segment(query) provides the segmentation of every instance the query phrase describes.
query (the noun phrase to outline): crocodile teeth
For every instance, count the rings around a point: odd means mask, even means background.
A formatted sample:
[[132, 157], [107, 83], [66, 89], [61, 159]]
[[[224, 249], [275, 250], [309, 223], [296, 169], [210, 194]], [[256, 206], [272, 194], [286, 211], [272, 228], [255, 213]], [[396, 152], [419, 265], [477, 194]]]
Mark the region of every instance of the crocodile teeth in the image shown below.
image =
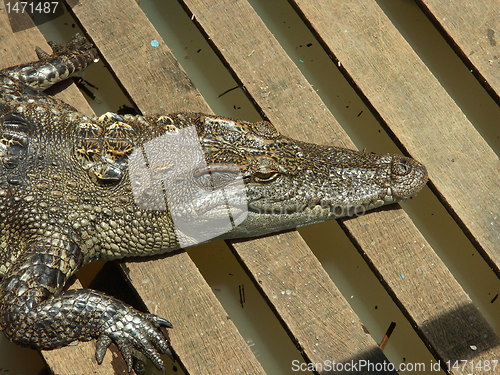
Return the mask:
[[384, 197], [384, 201], [387, 203], [391, 203], [396, 201], [396, 199], [392, 196], [387, 195]]

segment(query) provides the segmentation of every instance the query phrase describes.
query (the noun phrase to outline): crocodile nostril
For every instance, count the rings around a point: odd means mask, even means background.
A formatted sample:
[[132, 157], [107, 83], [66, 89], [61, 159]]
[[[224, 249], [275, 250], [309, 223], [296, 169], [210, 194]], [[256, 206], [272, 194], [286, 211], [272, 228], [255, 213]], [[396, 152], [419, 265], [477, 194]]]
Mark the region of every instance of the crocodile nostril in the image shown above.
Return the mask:
[[406, 175], [411, 171], [411, 167], [410, 166], [405, 160], [405, 159], [400, 160], [400, 161], [393, 163], [392, 167], [392, 171], [396, 174], [400, 176], [402, 176]]

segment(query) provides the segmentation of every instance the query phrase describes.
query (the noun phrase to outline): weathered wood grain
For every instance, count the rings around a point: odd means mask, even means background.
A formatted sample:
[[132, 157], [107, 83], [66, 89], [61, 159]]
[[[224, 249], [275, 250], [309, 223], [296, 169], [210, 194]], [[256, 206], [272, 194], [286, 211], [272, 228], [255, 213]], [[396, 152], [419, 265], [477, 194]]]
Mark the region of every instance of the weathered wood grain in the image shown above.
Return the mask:
[[[480, 313], [470, 302], [469, 298], [408, 217], [402, 210], [395, 209], [370, 214], [358, 219], [345, 221], [344, 226], [358, 245], [362, 243], [360, 251], [369, 254], [366, 258], [410, 321], [421, 329], [417, 331], [438, 357], [446, 359], [458, 359], [470, 352], [470, 342], [479, 342], [484, 351], [478, 355], [482, 358], [491, 358], [491, 348], [498, 344], [498, 339]], [[207, 0], [182, 0], [185, 6], [226, 63], [267, 116], [283, 133], [317, 143], [334, 143], [353, 146], [345, 133], [324, 106], [320, 99], [245, 1], [220, 1], [215, 5]], [[329, 34], [328, 27], [339, 28], [352, 17], [360, 22], [364, 19], [357, 11], [333, 16], [324, 22], [322, 32]], [[452, 322], [445, 340], [438, 330], [427, 329], [426, 323], [437, 322], [437, 326], [444, 314], [454, 314], [452, 319], [441, 324]], [[411, 110], [417, 103], [405, 102], [406, 96], [402, 95], [398, 108], [387, 100], [379, 105], [397, 110], [407, 116], [412, 114]], [[321, 14], [328, 15], [335, 14], [335, 9], [345, 7], [328, 3], [304, 2]], [[383, 15], [377, 14], [377, 26], [384, 30], [393, 27]], [[399, 270], [412, 271], [412, 280], [405, 283], [392, 277], [403, 273]], [[404, 146], [414, 143], [412, 132], [402, 134], [400, 139]], [[358, 40], [358, 53], [369, 59], [370, 47], [362, 48], [363, 41]], [[382, 89], [387, 77], [380, 77], [373, 85]], [[473, 323], [472, 328], [465, 333], [461, 322]], [[350, 42], [341, 46], [347, 50], [354, 48]], [[398, 66], [403, 72], [408, 63], [401, 62]], [[220, 29], [220, 25], [232, 31], [227, 33]], [[401, 48], [396, 42], [392, 47], [396, 49]], [[277, 306], [281, 315], [287, 314]], [[398, 223], [387, 228], [387, 223]], [[479, 147], [485, 143], [481, 138]], [[267, 94], [262, 95], [264, 86]], [[419, 264], [434, 266], [428, 268]], [[414, 298], [418, 298], [419, 302], [415, 303]]]
[[[491, 330], [403, 211], [392, 210], [375, 213], [362, 218], [346, 221], [342, 224], [374, 270], [426, 343], [443, 359], [471, 355], [476, 359], [490, 359], [499, 340], [491, 337]], [[222, 2], [216, 11], [213, 2], [185, 0], [185, 6], [194, 12], [197, 20], [223, 58], [256, 100], [267, 116], [285, 133], [301, 139], [322, 143], [332, 143], [352, 147], [352, 144], [323, 104], [245, 1]], [[349, 359], [340, 352], [361, 353], [357, 358], [377, 360], [382, 358], [373, 341], [361, 332], [358, 320], [352, 312], [296, 232], [291, 232], [279, 236], [233, 244], [235, 250], [309, 359], [323, 360], [333, 353], [341, 360]], [[76, 14], [92, 37], [126, 90], [142, 111], [208, 110], [206, 105], [161, 40], [132, 1], [114, 2], [109, 5], [87, 0]], [[225, 366], [227, 355], [219, 344], [234, 343], [234, 327], [226, 330], [223, 310], [216, 306], [216, 326], [210, 328], [213, 318], [196, 316], [198, 310], [211, 311], [215, 307], [207, 299], [203, 280], [186, 255], [180, 255], [142, 265], [128, 264], [129, 275], [135, 282], [142, 297], [153, 312], [166, 311], [165, 316], [177, 322], [172, 334], [182, 360], [193, 373], [233, 371], [232, 362]], [[92, 368], [93, 343], [86, 343], [75, 348], [88, 348], [88, 352], [82, 355], [72, 347], [50, 352], [57, 373], [69, 373], [68, 364], [89, 371], [110, 371], [112, 365]], [[406, 129], [407, 133], [395, 133], [415, 157], [413, 136], [418, 138], [417, 132]], [[397, 118], [406, 118], [412, 110], [398, 108], [387, 101], [374, 101], [376, 109], [387, 107], [405, 112]], [[379, 75], [376, 82], [381, 97], [386, 83]], [[161, 48], [152, 49], [149, 43], [152, 38], [160, 41]], [[388, 22], [377, 14], [379, 27], [385, 30]], [[183, 288], [194, 286], [186, 303]], [[238, 357], [248, 350], [247, 346], [235, 349]], [[95, 16], [113, 13], [112, 19]], [[330, 3], [320, 9], [329, 14]], [[391, 47], [400, 48], [399, 41], [392, 41]], [[328, 25], [323, 25], [320, 35], [328, 31]], [[468, 343], [478, 346], [478, 352], [473, 351]], [[82, 367], [76, 365], [75, 359], [82, 359]], [[348, 45], [341, 47], [346, 54], [350, 51]], [[168, 278], [174, 285], [161, 284]], [[391, 128], [396, 120], [389, 115]], [[19, 46], [15, 40], [7, 45]], [[189, 265], [187, 273], [183, 269], [185, 263]], [[315, 352], [319, 343], [322, 351]]]
[[462, 58], [474, 68], [474, 73], [479, 73], [481, 82], [487, 87], [491, 88], [497, 100], [500, 92], [500, 47], [499, 43], [500, 21], [498, 17], [498, 11], [500, 7], [500, 0], [494, 0], [474, 2], [466, 0], [421, 0], [416, 1], [441, 30], [444, 35]]
[[[345, 359], [347, 353], [340, 347], [331, 343], [345, 342], [345, 345], [352, 349], [348, 354], [367, 353], [366, 358], [381, 360], [385, 358], [371, 337], [362, 330], [361, 324], [319, 263], [296, 232], [288, 234], [288, 242], [277, 242], [272, 239], [261, 239], [258, 253], [250, 254], [258, 247], [254, 244], [244, 243], [233, 244], [236, 251], [249, 253], [249, 261], [257, 259], [265, 253], [278, 262], [281, 255], [286, 254], [288, 259], [295, 259], [295, 264], [300, 263], [304, 265], [303, 271], [299, 273], [296, 267], [291, 269], [285, 268], [279, 273], [259, 275], [260, 279], [269, 280], [273, 287], [272, 293], [278, 294], [282, 287], [274, 282], [277, 278], [292, 280], [296, 283], [302, 283], [304, 275], [314, 275], [320, 288], [313, 284], [307, 284], [302, 288], [300, 298], [304, 301], [298, 306], [290, 306], [289, 316], [298, 321], [295, 312], [302, 308], [306, 313], [301, 324], [303, 330], [300, 343], [307, 356], [316, 356], [316, 360], [320, 361], [326, 358]], [[151, 90], [155, 92], [164, 109], [168, 111], [187, 109], [191, 111], [209, 111], [208, 106], [190, 84], [183, 84], [184, 92], [170, 90], [172, 86], [169, 80], [161, 76], [145, 81], [132, 79], [131, 70], [136, 69], [131, 66], [117, 67], [120, 63], [117, 52], [122, 53], [123, 48], [113, 52], [113, 45], [132, 45], [151, 40], [146, 38], [154, 38], [163, 43], [153, 30], [149, 30], [142, 38], [130, 40], [131, 35], [137, 36], [137, 31], [130, 35], [123, 35], [123, 40], [112, 29], [121, 27], [118, 21], [101, 26], [102, 21], [89, 19], [75, 6], [75, 12], [90, 34], [130, 96], [138, 105], [141, 110], [148, 112], [159, 110], [154, 103], [145, 101], [140, 97], [143, 90]], [[145, 66], [153, 72], [140, 74], [155, 74], [157, 69], [174, 72], [178, 64], [170, 58], [156, 61], [148, 56], [153, 52], [148, 51], [144, 54], [149, 64], [141, 64], [138, 60], [129, 59], [124, 64]], [[337, 311], [344, 313], [336, 315], [332, 313], [325, 315], [323, 307], [310, 297], [312, 295], [337, 307]], [[209, 340], [211, 335], [220, 336], [216, 329], [207, 331], [207, 324], [198, 317], [192, 317], [200, 323], [200, 332], [205, 331], [204, 336]], [[187, 326], [177, 325], [177, 330], [186, 330], [185, 335], [192, 335], [188, 329], [194, 322], [189, 323], [189, 316], [180, 320], [185, 321]], [[140, 14], [134, 14], [133, 18], [142, 29], [147, 21]], [[102, 27], [113, 35], [112, 40], [107, 33], [100, 38], [96, 31]], [[320, 335], [329, 339], [323, 340], [324, 344], [318, 347], [316, 337]], [[150, 293], [153, 297], [156, 292], [139, 290], [144, 299]], [[130, 8], [134, 2], [123, 5], [130, 20]], [[318, 331], [319, 327], [311, 322], [321, 322], [322, 332]], [[156, 264], [147, 266], [147, 272], [151, 272], [151, 267], [156, 268]], [[115, 18], [121, 13], [114, 8]], [[184, 313], [178, 311], [174, 317]], [[87, 6], [85, 1], [81, 3], [83, 7]], [[174, 305], [170, 308], [182, 308]], [[88, 13], [93, 14], [90, 7]], [[187, 79], [181, 77], [182, 82]]]
[[[385, 16], [374, 1], [351, 2], [335, 6], [326, 1], [310, 2], [299, 0], [294, 2], [315, 31], [382, 117], [407, 150], [428, 167], [430, 178], [451, 208], [456, 213], [485, 251], [485, 257], [497, 266], [499, 261], [498, 230], [499, 223], [495, 216], [498, 211], [498, 159], [455, 104]], [[411, 239], [411, 231], [393, 241], [387, 238], [387, 224], [395, 219], [384, 218], [382, 226], [371, 226], [367, 217], [345, 222], [346, 228], [356, 236], [364, 231], [372, 237], [360, 236], [360, 246], [394, 292], [417, 324], [421, 326], [439, 354], [447, 358], [455, 359], [470, 355], [487, 359], [498, 344], [498, 339], [483, 319], [477, 320], [478, 328], [464, 334], [461, 322], [472, 322], [476, 319], [469, 316], [473, 309], [459, 286], [446, 271], [440, 272], [441, 264], [434, 261], [435, 256], [429, 252], [422, 258], [421, 248], [429, 246], [420, 238]], [[425, 325], [439, 318], [437, 311], [444, 315], [455, 317], [455, 335], [448, 331], [445, 341], [438, 330], [426, 331]], [[403, 288], [404, 280], [397, 280], [395, 265], [403, 269], [417, 271], [421, 276], [413, 275], [414, 290]], [[470, 353], [467, 342], [482, 331], [489, 332], [489, 338], [483, 342], [484, 353]], [[415, 255], [413, 264], [404, 262], [411, 246]], [[385, 242], [383, 252], [375, 243]], [[402, 229], [401, 220], [392, 229]], [[418, 297], [419, 303], [412, 302], [411, 296]], [[450, 322], [439, 319], [442, 326]], [[389, 248], [398, 249], [393, 255]], [[424, 270], [432, 264], [433, 270]], [[471, 315], [479, 316], [477, 311]]]
[[498, 175], [500, 168], [500, 162], [497, 156], [467, 119], [460, 109], [387, 18], [374, 0], [346, 3], [334, 6], [327, 0], [313, 2], [299, 0], [291, 2], [299, 9], [326, 46], [340, 62], [347, 73], [406, 149], [428, 168], [430, 179], [447, 208], [457, 219], [483, 256], [498, 273], [500, 262], [500, 221], [496, 218], [500, 208]]
[[[312, 256], [306, 243], [292, 231], [266, 238], [232, 243], [239, 257], [282, 320], [304, 354], [314, 363], [321, 363], [327, 359], [342, 363], [368, 361], [373, 364], [388, 361], [351, 309], [349, 305], [332, 282], [316, 257]], [[370, 373], [363, 369], [359, 374]], [[283, 247], [287, 250], [278, 253]], [[393, 373], [387, 370], [386, 374]]]

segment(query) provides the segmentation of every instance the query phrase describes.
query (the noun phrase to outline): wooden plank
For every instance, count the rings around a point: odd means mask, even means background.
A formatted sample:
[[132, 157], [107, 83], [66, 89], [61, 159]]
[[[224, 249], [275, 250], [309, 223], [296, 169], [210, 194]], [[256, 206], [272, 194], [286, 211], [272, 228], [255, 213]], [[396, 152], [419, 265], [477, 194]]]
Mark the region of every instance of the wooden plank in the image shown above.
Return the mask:
[[[0, 48], [3, 52], [0, 62], [0, 69], [18, 64], [36, 60], [35, 47], [40, 47], [49, 52], [50, 48], [41, 34], [32, 24], [30, 19], [25, 15], [11, 18], [12, 26], [15, 30], [20, 28], [15, 22], [31, 25], [16, 33], [12, 32], [11, 25], [5, 13], [0, 12]], [[95, 346], [93, 342], [88, 342], [64, 348], [59, 350], [47, 351], [42, 352], [43, 356], [54, 373], [59, 374], [79, 374], [83, 373], [92, 374], [126, 374], [124, 361], [117, 362], [112, 359], [117, 355], [106, 355], [102, 366], [98, 366], [94, 359]], [[73, 83], [65, 90], [56, 96], [66, 101], [87, 114], [91, 115], [92, 111], [88, 104]], [[81, 288], [81, 284], [77, 280], [71, 288]]]
[[[392, 238], [393, 231], [401, 229], [401, 223], [407, 216], [402, 212], [381, 211], [379, 215], [385, 226], [371, 225], [368, 215], [357, 220], [345, 220], [342, 224], [351, 235], [364, 257], [387, 287], [390, 294], [414, 326], [421, 337], [438, 359], [451, 362], [470, 359], [477, 361], [496, 359], [500, 353], [500, 339], [449, 272], [443, 265], [424, 238], [417, 239], [409, 232], [415, 228], [408, 227], [404, 228], [408, 235]], [[456, 374], [469, 374], [469, 369], [454, 370]]]
[[[346, 220], [343, 225], [363, 254], [369, 254], [366, 258], [410, 321], [420, 328], [418, 332], [437, 357], [443, 359], [460, 359], [470, 354], [470, 343], [478, 343], [484, 351], [477, 353], [480, 358], [491, 359], [492, 348], [498, 344], [497, 337], [463, 290], [408, 217], [402, 210], [394, 209], [376, 212], [358, 219]], [[293, 63], [288, 58], [246, 1], [220, 1], [215, 4], [207, 0], [183, 0], [182, 3], [209, 39], [227, 65], [239, 79], [253, 99], [278, 128], [288, 135], [319, 143], [336, 143], [353, 147], [352, 143]], [[336, 7], [345, 7], [325, 1], [316, 7], [317, 2], [304, 2], [322, 14], [331, 15]], [[402, 270], [411, 272], [411, 281], [394, 280], [394, 274], [401, 278]], [[338, 17], [332, 17], [326, 24], [337, 26], [345, 21]], [[432, 330], [427, 327], [454, 328], [444, 335], [442, 330]], [[411, 133], [401, 137], [403, 144], [411, 143]], [[396, 108], [408, 108], [411, 103], [402, 103]], [[371, 51], [358, 47], [360, 55]], [[470, 329], [464, 329], [463, 322], [471, 323]], [[232, 31], [228, 33], [221, 31], [220, 25]], [[454, 317], [443, 322], [444, 314]], [[377, 22], [385, 18], [377, 13]], [[283, 317], [287, 314], [275, 306]], [[348, 14], [357, 17], [358, 12], [354, 11]], [[406, 67], [408, 63], [401, 63], [399, 67]], [[343, 48], [350, 49], [350, 43]], [[243, 259], [245, 254], [238, 252]], [[418, 304], [413, 300], [418, 297]]]
[[[374, 361], [383, 361], [385, 357], [371, 337], [364, 332], [359, 320], [311, 252], [296, 232], [291, 232], [285, 236], [286, 241], [270, 238], [260, 239], [253, 243], [234, 243], [234, 248], [240, 253], [247, 253], [247, 264], [258, 259], [269, 259], [282, 266], [274, 268], [272, 273], [262, 271], [265, 264], [261, 263], [258, 279], [268, 286], [263, 289], [270, 295], [282, 297], [278, 303], [290, 310], [285, 314], [289, 320], [295, 320], [290, 326], [300, 326], [299, 343], [308, 357], [319, 362], [326, 358], [340, 360], [345, 360], [347, 355], [364, 354], [362, 358]], [[190, 84], [183, 84], [184, 92], [172, 90], [172, 83], [164, 77], [154, 77], [148, 81], [136, 79], [131, 72], [135, 69], [147, 69], [152, 72], [140, 72], [142, 76], [165, 70], [173, 73], [178, 68], [176, 62], [170, 57], [163, 59], [149, 56], [153, 53], [148, 50], [144, 54], [148, 59], [148, 64], [141, 63], [136, 50], [153, 38], [158, 40], [163, 47], [163, 42], [153, 29], [145, 28], [149, 23], [139, 11], [130, 14], [135, 3], [131, 0], [122, 2], [128, 18], [133, 20], [142, 28], [124, 36], [120, 31], [122, 26], [120, 22], [121, 10], [113, 7], [114, 19], [107, 21], [95, 20], [94, 13], [112, 11], [99, 2], [81, 1], [81, 5], [74, 8], [75, 13], [84, 26], [88, 29], [94, 41], [131, 97], [144, 112], [158, 111], [157, 104], [141, 99], [141, 93], [145, 90], [156, 92], [156, 99], [166, 111], [174, 111], [186, 109], [193, 111], [209, 111], [208, 106]], [[126, 62], [127, 66], [122, 66], [123, 45], [130, 46], [134, 59], [128, 58]], [[297, 297], [280, 294], [288, 281], [290, 290], [295, 290]], [[337, 308], [326, 314], [323, 305], [317, 303], [317, 298]], [[313, 274], [318, 284], [307, 283], [301, 284], [305, 275]], [[137, 267], [132, 272], [139, 281], [142, 277]], [[204, 333], [205, 337], [220, 334], [214, 330]], [[317, 345], [317, 337], [323, 338], [321, 347]], [[156, 263], [143, 272], [151, 272], [151, 267], [157, 268]], [[140, 290], [142, 296], [152, 292]], [[188, 328], [177, 324], [178, 330]], [[294, 303], [287, 302], [288, 297], [294, 299]], [[280, 259], [285, 253], [287, 261]], [[172, 303], [171, 309], [180, 307]], [[186, 330], [186, 335], [192, 335], [191, 331]], [[294, 267], [283, 266], [292, 263]], [[352, 349], [346, 353], [345, 347]], [[106, 29], [106, 35], [100, 31]], [[168, 316], [172, 317], [174, 313], [170, 312]], [[129, 21], [128, 28], [133, 27]], [[299, 272], [301, 266], [305, 268]], [[344, 346], [337, 344], [343, 342]]]
[[428, 168], [430, 179], [446, 207], [456, 218], [486, 260], [499, 274], [500, 256], [499, 238], [500, 224], [497, 215], [500, 210], [498, 175], [500, 164], [499, 159], [451, 98], [380, 9], [374, 0], [349, 3], [334, 8], [328, 0], [313, 2], [298, 0], [292, 2], [299, 9], [326, 46], [340, 62], [347, 73], [409, 152]]
[[473, 69], [474, 74], [478, 73], [481, 81], [486, 87], [490, 87], [497, 99], [500, 92], [500, 74], [499, 45], [498, 35], [500, 22], [498, 18], [498, 11], [500, 7], [500, 0], [494, 0], [474, 2], [463, 0], [444, 1], [440, 0], [421, 0], [416, 1], [438, 27], [458, 53]]
[[[334, 7], [326, 1], [310, 2], [299, 0], [295, 4], [356, 83], [408, 150], [428, 167], [431, 179], [444, 197], [482, 244], [491, 258], [498, 264], [498, 223], [492, 213], [498, 212], [497, 181], [498, 159], [443, 89], [399, 34], [374, 1], [355, 2]], [[383, 237], [388, 223], [397, 223], [396, 227], [401, 228], [401, 220], [387, 217], [382, 221], [386, 224], [381, 227], [370, 225], [368, 216], [344, 223], [351, 233], [371, 232], [371, 238], [356, 235], [356, 240], [404, 306], [414, 322], [421, 327], [425, 336], [443, 358], [456, 359], [471, 357], [489, 359], [498, 347], [498, 338], [463, 293], [447, 271], [437, 271], [443, 265], [434, 261], [435, 256], [422, 250], [429, 245], [417, 237], [413, 239], [407, 233], [395, 242]], [[397, 280], [398, 270], [413, 270], [422, 275], [412, 275], [413, 285], [405, 285], [405, 280]], [[477, 339], [482, 341], [483, 352], [472, 353], [469, 347]], [[462, 331], [468, 324], [460, 322], [474, 322], [475, 329], [467, 332]], [[443, 326], [455, 325], [454, 330], [443, 334]], [[413, 253], [414, 264], [403, 262]], [[489, 338], [477, 337], [484, 330]], [[392, 255], [387, 249], [401, 249]], [[411, 302], [418, 295], [419, 303]], [[432, 274], [432, 278], [425, 277], [426, 272]], [[477, 227], [477, 223], [484, 225], [483, 229]], [[476, 192], [472, 198], [470, 191]]]
[[[263, 369], [240, 334], [187, 254], [182, 253], [150, 262], [128, 262], [125, 267], [128, 276], [151, 312], [166, 317], [174, 323], [175, 328], [169, 331], [173, 348], [186, 370], [191, 373], [244, 374], [264, 374]], [[199, 95], [171, 55], [166, 46], [140, 9], [135, 1], [80, 1], [68, 1], [75, 15], [87, 31], [97, 47], [130, 96], [142, 111], [149, 112], [187, 110], [193, 101], [200, 101]], [[154, 38], [161, 43], [157, 49], [149, 44]], [[111, 18], [96, 17], [95, 14], [114, 14]], [[123, 33], [123, 24], [127, 25], [127, 33]]]
[[[256, 281], [259, 287], [264, 293], [308, 359], [313, 363], [322, 363], [326, 358], [342, 364], [353, 362], [367, 361], [374, 365], [389, 361], [368, 333], [364, 330], [361, 323], [317, 259], [311, 252], [304, 240], [294, 232], [288, 232], [270, 237], [232, 243], [237, 255]], [[359, 374], [371, 373], [364, 368]], [[387, 371], [383, 374], [389, 374], [393, 372]]]

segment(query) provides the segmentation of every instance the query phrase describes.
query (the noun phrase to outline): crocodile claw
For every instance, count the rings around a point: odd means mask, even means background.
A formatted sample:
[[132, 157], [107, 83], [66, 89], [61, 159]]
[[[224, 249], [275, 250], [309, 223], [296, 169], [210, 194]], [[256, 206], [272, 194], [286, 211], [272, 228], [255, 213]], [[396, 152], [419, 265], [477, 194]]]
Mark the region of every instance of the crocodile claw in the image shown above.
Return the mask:
[[107, 322], [103, 332], [97, 337], [95, 358], [100, 365], [108, 347], [114, 342], [121, 353], [127, 365], [128, 371], [131, 372], [134, 367], [135, 352], [139, 352], [146, 357], [160, 370], [164, 370], [164, 363], [159, 354], [166, 354], [173, 358], [172, 352], [169, 346], [168, 337], [164, 336], [160, 331], [161, 327], [172, 328], [172, 324], [168, 321], [154, 315], [140, 312], [133, 309], [128, 309], [121, 313], [116, 314], [111, 320]]

